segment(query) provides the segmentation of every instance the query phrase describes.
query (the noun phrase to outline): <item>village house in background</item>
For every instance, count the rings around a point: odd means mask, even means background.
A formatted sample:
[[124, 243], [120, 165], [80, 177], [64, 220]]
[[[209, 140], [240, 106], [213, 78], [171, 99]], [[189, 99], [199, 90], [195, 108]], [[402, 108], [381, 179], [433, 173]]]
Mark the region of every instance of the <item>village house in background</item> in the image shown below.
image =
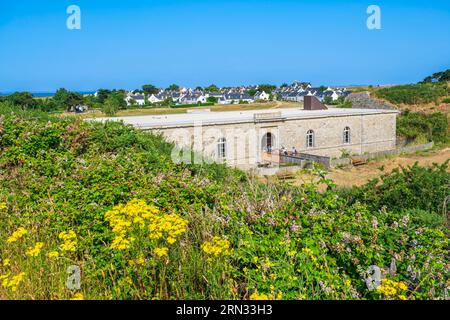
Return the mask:
[[128, 106], [136, 106], [155, 105], [164, 103], [168, 101], [172, 104], [177, 105], [193, 105], [204, 104], [212, 101], [221, 105], [250, 103], [273, 100], [300, 102], [304, 101], [304, 96], [313, 96], [322, 102], [329, 101], [333, 102], [338, 100], [339, 98], [348, 96], [351, 92], [345, 88], [335, 87], [312, 87], [310, 83], [300, 82], [296, 81], [290, 85], [284, 85], [275, 89], [271, 92], [267, 92], [259, 88], [259, 86], [244, 86], [221, 88], [213, 92], [202, 89], [181, 88], [177, 90], [160, 89], [158, 93], [147, 95], [140, 90], [127, 91], [125, 100]]

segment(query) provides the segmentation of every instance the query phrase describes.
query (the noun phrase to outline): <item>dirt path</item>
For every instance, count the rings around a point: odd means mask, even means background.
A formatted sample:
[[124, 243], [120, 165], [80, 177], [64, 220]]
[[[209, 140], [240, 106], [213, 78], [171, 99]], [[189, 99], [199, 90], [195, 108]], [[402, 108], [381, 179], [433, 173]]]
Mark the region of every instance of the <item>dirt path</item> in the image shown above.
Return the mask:
[[[356, 167], [349, 166], [342, 169], [333, 169], [327, 177], [333, 180], [339, 186], [351, 187], [355, 185], [359, 186], [364, 184], [371, 180], [391, 171], [400, 166], [414, 165], [417, 161], [422, 166], [430, 166], [434, 163], [441, 164], [450, 159], [450, 148], [445, 149], [431, 152], [425, 155], [419, 155], [415, 154], [409, 155], [405, 155], [394, 158], [388, 158], [376, 161], [372, 161], [365, 165]], [[384, 167], [383, 172], [379, 169]]]

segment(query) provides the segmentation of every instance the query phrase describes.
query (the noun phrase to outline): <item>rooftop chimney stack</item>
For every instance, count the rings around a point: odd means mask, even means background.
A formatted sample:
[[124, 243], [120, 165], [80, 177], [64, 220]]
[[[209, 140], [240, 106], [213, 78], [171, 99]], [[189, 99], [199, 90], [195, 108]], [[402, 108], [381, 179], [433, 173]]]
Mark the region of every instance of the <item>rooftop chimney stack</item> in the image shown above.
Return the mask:
[[314, 96], [305, 96], [304, 99], [304, 110], [328, 110], [328, 108], [323, 104]]

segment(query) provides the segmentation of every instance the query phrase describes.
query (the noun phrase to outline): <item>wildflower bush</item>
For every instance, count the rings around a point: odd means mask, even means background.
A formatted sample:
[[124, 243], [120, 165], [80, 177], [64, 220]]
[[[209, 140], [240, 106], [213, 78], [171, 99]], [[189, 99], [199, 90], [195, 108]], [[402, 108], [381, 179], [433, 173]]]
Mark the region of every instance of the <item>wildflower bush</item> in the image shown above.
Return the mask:
[[[120, 123], [95, 124], [68, 118], [48, 118], [38, 114], [13, 114], [0, 107], [0, 299], [275, 299], [443, 299], [449, 286], [448, 231], [442, 224], [433, 225], [413, 220], [410, 207], [400, 204], [390, 207], [380, 201], [376, 206], [355, 193], [353, 197], [335, 191], [331, 181], [323, 179], [296, 187], [281, 183], [262, 184], [241, 172], [218, 165], [194, 166], [173, 164], [170, 159], [172, 147], [160, 137], [142, 133]], [[382, 271], [378, 287], [370, 288], [367, 284], [369, 267], [376, 265]], [[79, 286], [70, 286], [75, 275], [67, 272], [72, 265], [79, 268]], [[328, 191], [321, 193], [317, 192], [317, 183], [329, 184]]]

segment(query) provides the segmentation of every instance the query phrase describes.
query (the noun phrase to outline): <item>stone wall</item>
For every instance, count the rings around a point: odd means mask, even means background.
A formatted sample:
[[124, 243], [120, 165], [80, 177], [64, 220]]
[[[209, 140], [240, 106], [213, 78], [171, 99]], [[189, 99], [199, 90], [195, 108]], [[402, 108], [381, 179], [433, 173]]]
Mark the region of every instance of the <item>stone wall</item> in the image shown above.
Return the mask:
[[[221, 138], [226, 138], [226, 150], [227, 156], [226, 161], [228, 165], [245, 169], [255, 167], [258, 163], [263, 161], [263, 137], [268, 133], [273, 134], [273, 150], [275, 151], [283, 146], [289, 150], [294, 146], [299, 152], [311, 155], [340, 158], [344, 150], [348, 153], [355, 155], [395, 149], [396, 143], [396, 113], [336, 116], [301, 119], [290, 119], [283, 121], [276, 121], [264, 123], [246, 122], [232, 124], [184, 126], [151, 130], [163, 135], [170, 141], [182, 147], [192, 148], [205, 156], [204, 160], [218, 159], [218, 143]], [[313, 130], [315, 135], [315, 147], [307, 148], [306, 134], [309, 130]], [[343, 140], [344, 127], [349, 127], [351, 131], [351, 143], [345, 144]]]
[[375, 99], [371, 97], [369, 92], [365, 91], [366, 92], [358, 92], [352, 93], [348, 96], [347, 96], [346, 100], [351, 101], [353, 104], [353, 108], [362, 109], [372, 109], [393, 110], [397, 110], [396, 106], [390, 103]]

